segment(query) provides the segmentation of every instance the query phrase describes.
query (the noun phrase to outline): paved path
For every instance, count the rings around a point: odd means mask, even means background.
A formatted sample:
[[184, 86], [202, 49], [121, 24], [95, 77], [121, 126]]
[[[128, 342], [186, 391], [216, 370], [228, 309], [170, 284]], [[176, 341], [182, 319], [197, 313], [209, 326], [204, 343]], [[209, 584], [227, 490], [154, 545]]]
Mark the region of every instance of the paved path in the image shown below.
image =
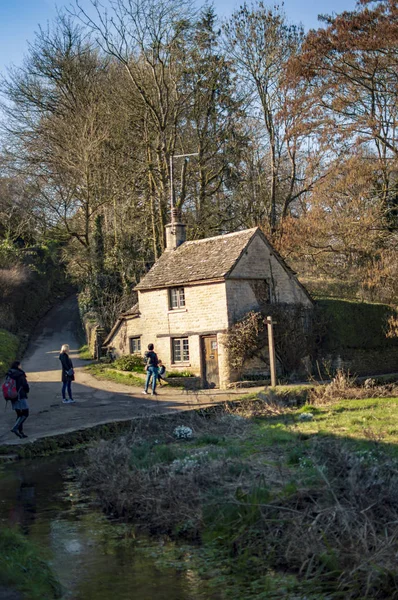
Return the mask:
[[[22, 367], [27, 374], [31, 390], [29, 395], [30, 415], [24, 428], [29, 438], [22, 441], [9, 431], [15, 422], [15, 414], [9, 402], [6, 411], [0, 409], [0, 445], [12, 445], [29, 443], [43, 437], [69, 432], [115, 421], [129, 420], [138, 417], [211, 405], [238, 397], [247, 392], [257, 391], [257, 388], [227, 392], [214, 391], [188, 392], [169, 388], [159, 390], [159, 395], [155, 397], [143, 395], [142, 389], [107, 381], [100, 381], [84, 371], [85, 361], [79, 360], [77, 352], [79, 345], [76, 333], [79, 329], [79, 317], [76, 297], [70, 297], [65, 302], [51, 310], [40, 324], [22, 362]], [[59, 353], [62, 344], [69, 344], [75, 369], [75, 380], [73, 384], [73, 395], [77, 404], [65, 405], [61, 403], [61, 375]]]

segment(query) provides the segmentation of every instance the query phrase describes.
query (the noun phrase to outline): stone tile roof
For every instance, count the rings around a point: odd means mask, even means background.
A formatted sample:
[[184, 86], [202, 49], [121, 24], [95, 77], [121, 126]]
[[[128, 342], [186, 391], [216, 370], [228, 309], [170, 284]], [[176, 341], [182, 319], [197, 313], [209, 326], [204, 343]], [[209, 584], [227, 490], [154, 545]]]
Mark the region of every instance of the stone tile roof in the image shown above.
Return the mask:
[[114, 335], [117, 331], [124, 319], [129, 318], [136, 318], [140, 317], [139, 306], [138, 302], [135, 305], [120, 315], [106, 338], [103, 343], [103, 347], [109, 346], [111, 341]]
[[234, 266], [248, 243], [259, 228], [254, 228], [247, 230], [199, 240], [185, 242], [175, 250], [165, 251], [158, 260], [135, 288], [137, 290], [142, 290], [173, 286], [190, 282], [224, 278]]
[[139, 315], [139, 306], [138, 301], [137, 303], [132, 306], [134, 307], [132, 307], [123, 313], [122, 314], [123, 318], [124, 316], [128, 316]]

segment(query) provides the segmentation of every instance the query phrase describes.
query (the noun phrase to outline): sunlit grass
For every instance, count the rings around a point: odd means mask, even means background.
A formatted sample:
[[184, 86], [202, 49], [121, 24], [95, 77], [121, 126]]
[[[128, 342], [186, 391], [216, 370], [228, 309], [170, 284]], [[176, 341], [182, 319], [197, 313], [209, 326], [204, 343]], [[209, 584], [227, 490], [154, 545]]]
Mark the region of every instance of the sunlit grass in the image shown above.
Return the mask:
[[92, 354], [88, 345], [86, 344], [82, 346], [81, 346], [78, 351], [79, 355], [79, 358], [83, 360], [92, 360], [93, 358]]
[[11, 333], [3, 329], [0, 329], [0, 377], [4, 375], [9, 368], [11, 363], [15, 360], [18, 350], [19, 345], [19, 341], [17, 337]]
[[113, 369], [109, 365], [99, 364], [91, 364], [84, 368], [95, 377], [100, 380], [107, 380], [122, 384], [138, 387], [143, 387], [144, 383], [143, 379], [136, 376], [132, 373], [128, 372], [122, 373]]

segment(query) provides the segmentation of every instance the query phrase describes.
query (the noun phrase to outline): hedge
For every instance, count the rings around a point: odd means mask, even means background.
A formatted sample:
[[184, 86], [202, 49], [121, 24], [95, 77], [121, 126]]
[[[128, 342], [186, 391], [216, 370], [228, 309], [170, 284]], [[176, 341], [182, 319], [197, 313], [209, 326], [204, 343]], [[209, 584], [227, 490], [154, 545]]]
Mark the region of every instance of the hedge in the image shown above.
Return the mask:
[[322, 340], [322, 348], [328, 351], [334, 351], [344, 348], [368, 350], [372, 349], [394, 347], [398, 347], [398, 338], [386, 338], [387, 321], [390, 316], [395, 313], [394, 309], [387, 305], [345, 300], [327, 299], [317, 300], [316, 307], [320, 320], [325, 324], [325, 333]]

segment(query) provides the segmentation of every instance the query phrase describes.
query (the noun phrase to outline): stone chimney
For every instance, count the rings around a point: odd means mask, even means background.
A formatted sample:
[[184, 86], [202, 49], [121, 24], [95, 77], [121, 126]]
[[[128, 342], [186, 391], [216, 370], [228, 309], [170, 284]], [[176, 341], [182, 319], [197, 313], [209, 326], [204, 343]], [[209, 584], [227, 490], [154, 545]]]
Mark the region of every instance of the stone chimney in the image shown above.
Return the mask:
[[180, 222], [179, 223], [177, 209], [173, 208], [171, 218], [171, 223], [165, 226], [166, 234], [166, 250], [174, 250], [186, 241], [186, 225]]
[[186, 225], [179, 222], [174, 222], [176, 223], [171, 223], [165, 226], [166, 234], [166, 250], [173, 250], [180, 246], [184, 242], [186, 241]]

